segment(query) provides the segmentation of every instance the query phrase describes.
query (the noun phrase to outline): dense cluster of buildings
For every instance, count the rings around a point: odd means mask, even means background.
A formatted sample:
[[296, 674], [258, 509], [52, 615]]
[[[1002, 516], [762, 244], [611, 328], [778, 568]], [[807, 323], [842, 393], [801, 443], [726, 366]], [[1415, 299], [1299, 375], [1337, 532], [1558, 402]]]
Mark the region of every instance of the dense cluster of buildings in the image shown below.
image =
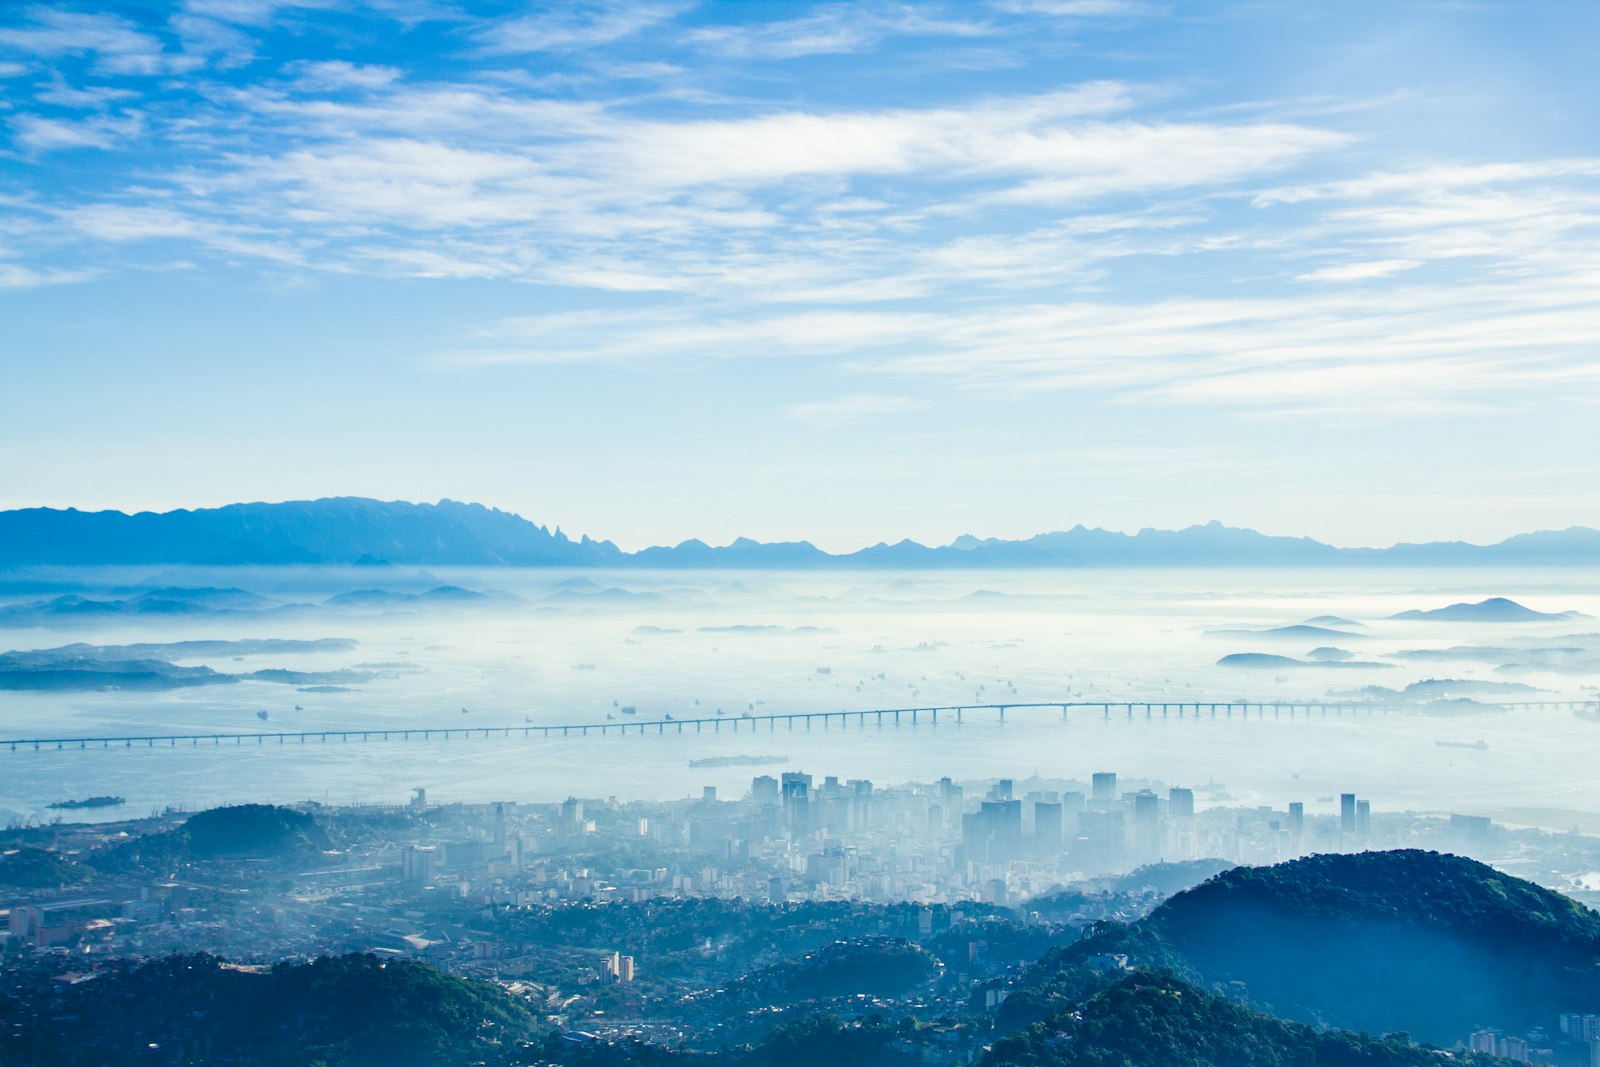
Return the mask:
[[[1169, 787], [1098, 772], [1090, 781], [936, 781], [880, 788], [870, 781], [786, 772], [756, 776], [744, 797], [724, 801], [710, 786], [698, 797], [652, 804], [570, 798], [559, 804], [430, 805], [421, 790], [406, 807], [317, 809], [345, 848], [298, 872], [286, 892], [264, 891], [255, 861], [211, 865], [204, 875], [140, 867], [96, 877], [76, 890], [18, 891], [0, 902], [6, 913], [0, 948], [78, 945], [107, 952], [300, 950], [344, 928], [356, 939], [439, 958], [460, 952], [458, 942], [425, 932], [434, 911], [469, 906], [525, 907], [574, 900], [642, 900], [679, 894], [772, 902], [844, 900], [952, 905], [971, 900], [1012, 907], [1057, 886], [1158, 862], [1213, 858], [1232, 863], [1269, 864], [1307, 853], [1410, 846], [1451, 849], [1502, 861], [1529, 841], [1473, 816], [1373, 815], [1367, 802], [1351, 794], [1323, 799], [1327, 811], [1309, 815], [1301, 802], [1278, 808], [1232, 806], [1221, 786]], [[68, 849], [88, 853], [128, 827], [58, 827]], [[181, 814], [134, 826], [135, 835], [176, 827]], [[1590, 858], [1578, 856], [1571, 867], [1591, 871]]]

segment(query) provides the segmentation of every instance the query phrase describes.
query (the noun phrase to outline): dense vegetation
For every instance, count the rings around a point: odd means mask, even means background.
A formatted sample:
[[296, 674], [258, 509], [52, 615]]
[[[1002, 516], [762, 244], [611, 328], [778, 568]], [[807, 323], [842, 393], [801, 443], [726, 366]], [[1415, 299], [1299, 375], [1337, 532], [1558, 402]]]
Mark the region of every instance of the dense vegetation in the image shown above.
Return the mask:
[[[868, 938], [920, 939], [920, 920], [926, 915], [934, 938], [951, 927], [957, 913], [974, 922], [1010, 918], [1010, 913], [994, 905], [966, 904], [958, 911], [941, 905], [927, 910], [912, 904], [879, 904], [856, 901], [806, 902], [780, 905], [711, 898], [666, 898], [637, 904], [589, 903], [517, 910], [499, 915], [497, 934], [514, 943], [531, 946], [606, 946], [649, 960], [652, 977], [672, 979], [710, 976], [728, 980], [816, 951], [835, 941]], [[1042, 927], [1036, 936], [1067, 942], [1076, 934], [1062, 927]]]
[[[1440, 1063], [1439, 1050], [1415, 1047], [1402, 1035], [1386, 1041], [1347, 1031], [1321, 1031], [1261, 1014], [1168, 975], [1135, 974], [1124, 978], [1089, 999], [1078, 1012], [1062, 1015], [998, 1042], [983, 1062], [985, 1067], [1426, 1067]], [[1502, 1061], [1468, 1057], [1456, 1063], [1485, 1064]]]
[[823, 999], [860, 994], [889, 997], [936, 978], [940, 970], [938, 960], [925, 950], [902, 939], [874, 938], [835, 942], [805, 956], [762, 969], [737, 980], [728, 987], [725, 995], [730, 1001], [752, 1005], [780, 1005], [803, 1000]]
[[205, 955], [171, 957], [130, 969], [114, 971], [58, 992], [59, 1002], [45, 1012], [0, 1004], [0, 1040], [0, 1061], [17, 1067], [152, 1063], [351, 1067], [445, 1067], [503, 1058], [518, 1042], [535, 1037], [530, 1014], [495, 988], [448, 977], [424, 965], [359, 955], [321, 959], [305, 964], [281, 964], [263, 972], [244, 970]]
[[1544, 1024], [1565, 1005], [1600, 1002], [1600, 916], [1566, 897], [1460, 857], [1409, 850], [1315, 856], [1268, 868], [1236, 868], [1173, 897], [1135, 924], [1098, 924], [1089, 938], [1041, 958], [1002, 1010], [1002, 1022], [1013, 1027], [1036, 1023], [1105, 984], [1095, 959], [1121, 954], [1138, 966], [1164, 968], [1267, 1012], [1304, 1022], [1380, 1033], [1400, 1029], [1448, 1043], [1481, 1026], [1518, 1030]]
[[247, 804], [213, 809], [201, 812], [188, 819], [184, 827], [189, 849], [202, 859], [229, 856], [282, 857], [329, 848], [327, 835], [310, 814], [273, 805]]
[[1212, 983], [1240, 982], [1253, 1003], [1286, 1017], [1380, 1032], [1402, 1028], [1443, 1042], [1485, 1024], [1520, 1029], [1546, 1023], [1556, 1004], [1594, 1002], [1600, 995], [1594, 963], [1600, 956], [1600, 916], [1566, 897], [1465, 858], [1411, 850], [1311, 857], [1272, 868], [1237, 868], [1170, 900], [1144, 920], [1147, 926]]
[[51, 850], [32, 847], [24, 847], [0, 855], [0, 886], [34, 889], [53, 888], [77, 885], [89, 880], [94, 872], [85, 866], [63, 858]]

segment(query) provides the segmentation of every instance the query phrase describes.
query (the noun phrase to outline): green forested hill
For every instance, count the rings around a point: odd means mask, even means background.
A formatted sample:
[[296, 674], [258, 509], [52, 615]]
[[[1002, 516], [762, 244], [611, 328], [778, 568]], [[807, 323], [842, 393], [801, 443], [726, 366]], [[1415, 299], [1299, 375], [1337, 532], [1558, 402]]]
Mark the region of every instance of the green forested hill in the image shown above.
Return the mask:
[[[1078, 1012], [1043, 1022], [997, 1043], [983, 1062], [984, 1067], [1426, 1067], [1438, 1067], [1440, 1050], [1414, 1047], [1404, 1038], [1384, 1040], [1345, 1031], [1323, 1031], [1264, 1015], [1170, 976], [1129, 975], [1088, 1000]], [[1449, 1062], [1472, 1065], [1500, 1064], [1499, 1059], [1466, 1057]]]
[[1312, 856], [1272, 867], [1233, 869], [1175, 896], [1133, 925], [1101, 924], [1090, 938], [1043, 958], [1001, 1014], [1012, 1027], [1034, 1023], [1104, 983], [1089, 962], [1095, 957], [1123, 953], [1136, 965], [1165, 968], [1266, 1012], [1309, 1023], [1380, 1033], [1402, 1029], [1435, 1042], [1450, 1043], [1485, 1025], [1515, 1030], [1550, 1024], [1557, 1012], [1600, 999], [1600, 916], [1568, 898], [1462, 857], [1413, 850]]
[[1600, 993], [1600, 915], [1556, 893], [1465, 858], [1412, 850], [1312, 857], [1270, 868], [1237, 868], [1167, 901], [1144, 922], [1209, 982], [1241, 982], [1253, 1004], [1286, 1017], [1377, 1032], [1404, 1029], [1439, 1041], [1454, 1040], [1483, 1025], [1519, 1029], [1545, 1024], [1567, 1003], [1592, 1003]]
[[0, 1062], [10, 1067], [79, 1067], [131, 1063], [260, 1065], [264, 1067], [451, 1067], [497, 1059], [518, 1041], [535, 1036], [532, 1017], [497, 989], [444, 975], [423, 964], [356, 955], [275, 966], [264, 973], [237, 969], [209, 955], [167, 957], [141, 966], [118, 970], [63, 990], [47, 1012], [15, 1007], [17, 1018], [5, 1021], [6, 1004], [0, 1006], [0, 1048]]

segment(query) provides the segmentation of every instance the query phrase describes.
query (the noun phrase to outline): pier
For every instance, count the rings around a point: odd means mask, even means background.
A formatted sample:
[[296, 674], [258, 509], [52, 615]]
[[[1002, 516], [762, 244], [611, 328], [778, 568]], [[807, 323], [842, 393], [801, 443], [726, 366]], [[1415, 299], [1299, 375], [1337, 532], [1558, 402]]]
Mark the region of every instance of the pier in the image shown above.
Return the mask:
[[[526, 739], [616, 734], [749, 733], [823, 729], [919, 727], [962, 724], [974, 714], [1005, 724], [1008, 714], [1046, 715], [1055, 712], [1063, 724], [1075, 717], [1146, 719], [1317, 718], [1424, 712], [1426, 705], [1395, 703], [1345, 702], [1290, 702], [1054, 701], [930, 706], [884, 709], [801, 712], [686, 718], [473, 727], [354, 728], [299, 731], [193, 733], [70, 737], [0, 738], [0, 747], [18, 751], [127, 748], [252, 746], [488, 739]], [[1507, 711], [1564, 710], [1600, 719], [1600, 700], [1485, 702], [1486, 706]]]

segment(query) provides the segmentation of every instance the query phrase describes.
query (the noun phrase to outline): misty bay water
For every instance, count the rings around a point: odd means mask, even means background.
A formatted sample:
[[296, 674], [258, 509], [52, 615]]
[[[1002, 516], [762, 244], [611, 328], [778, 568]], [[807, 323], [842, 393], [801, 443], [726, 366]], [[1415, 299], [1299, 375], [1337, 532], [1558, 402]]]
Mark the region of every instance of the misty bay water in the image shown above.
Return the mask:
[[[1306, 803], [1308, 811], [1333, 811], [1336, 793], [1355, 790], [1381, 809], [1499, 813], [1557, 808], [1533, 819], [1559, 824], [1569, 811], [1600, 815], [1600, 725], [1558, 708], [1456, 715], [1402, 714], [1103, 718], [1100, 711], [979, 713], [937, 725], [753, 728], [737, 715], [1035, 701], [1314, 701], [1336, 691], [1438, 678], [1521, 682], [1541, 690], [1526, 699], [1597, 699], [1594, 675], [1499, 670], [1488, 662], [1400, 662], [1396, 650], [1458, 646], [1600, 648], [1600, 619], [1514, 624], [1398, 622], [1390, 614], [1503, 594], [1537, 609], [1600, 615], [1600, 572], [1553, 568], [1516, 570], [1266, 569], [813, 573], [494, 570], [157, 569], [13, 575], [6, 602], [37, 601], [54, 589], [122, 591], [153, 586], [236, 586], [288, 604], [312, 604], [353, 588], [416, 591], [444, 583], [498, 594], [492, 606], [404, 606], [376, 615], [306, 608], [219, 618], [126, 618], [0, 631], [6, 649], [200, 639], [352, 638], [354, 651], [191, 660], [231, 674], [271, 667], [320, 672], [374, 663], [381, 677], [345, 692], [319, 693], [257, 681], [163, 692], [0, 692], [0, 738], [594, 723], [725, 715], [721, 731], [569, 737], [0, 751], [0, 819], [50, 819], [49, 802], [106, 793], [126, 797], [124, 808], [66, 814], [69, 818], [117, 817], [243, 801], [403, 802], [419, 786], [435, 801], [555, 801], [567, 796], [667, 799], [697, 794], [707, 784], [738, 796], [754, 774], [792, 769], [891, 784], [940, 778], [1084, 779], [1097, 770], [1170, 785], [1219, 785], [1200, 802]], [[1328, 643], [1389, 667], [1242, 670], [1215, 665], [1228, 652], [1263, 652], [1297, 657]], [[1282, 640], [1209, 631], [1283, 626], [1325, 614], [1355, 621], [1355, 638]], [[739, 755], [783, 757], [763, 768], [690, 768], [690, 759]]]

